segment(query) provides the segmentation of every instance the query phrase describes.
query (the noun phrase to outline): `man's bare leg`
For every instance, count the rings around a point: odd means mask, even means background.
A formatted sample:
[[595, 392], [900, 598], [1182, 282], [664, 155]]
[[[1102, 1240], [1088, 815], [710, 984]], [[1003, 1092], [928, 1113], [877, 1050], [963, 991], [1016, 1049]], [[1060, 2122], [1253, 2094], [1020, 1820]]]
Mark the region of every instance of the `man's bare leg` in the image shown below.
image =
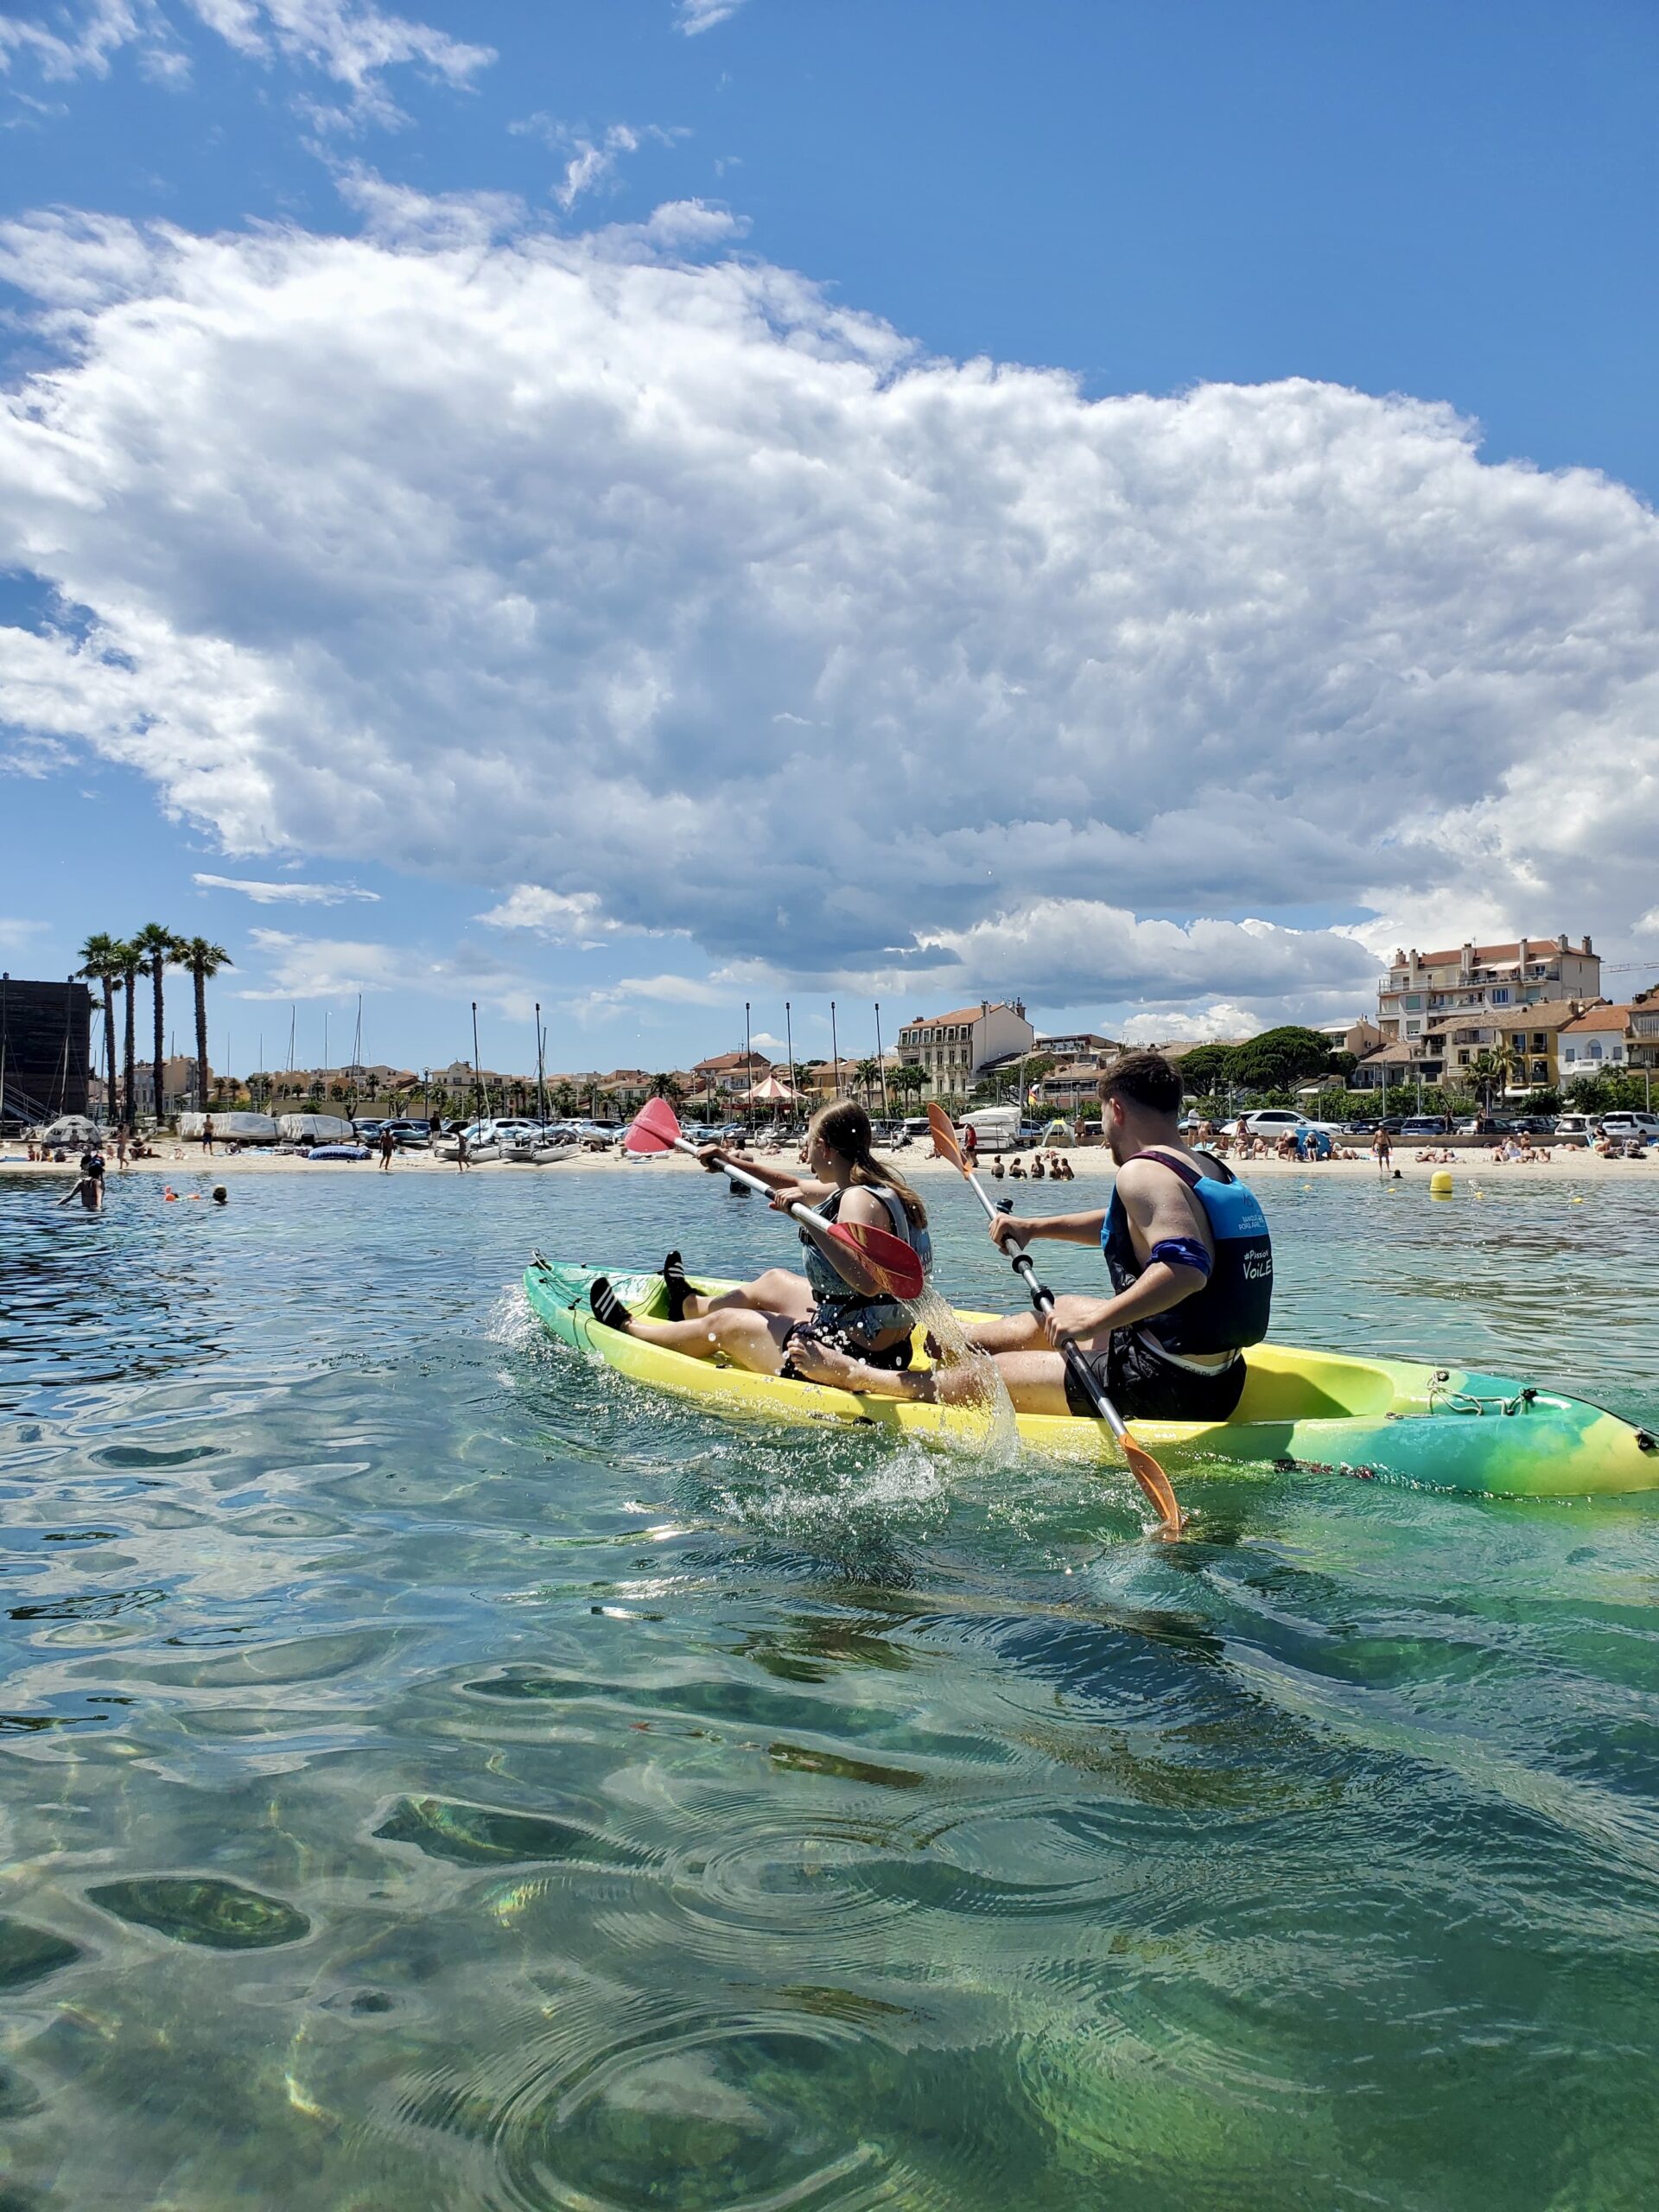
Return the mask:
[[1033, 1311], [1023, 1313], [994, 1319], [963, 1329], [966, 1338], [972, 1348], [995, 1355], [1022, 1351], [1044, 1346], [1040, 1321]]
[[[794, 1365], [805, 1379], [857, 1394], [904, 1401], [951, 1405], [976, 1402], [982, 1395], [982, 1382], [974, 1366], [965, 1363], [915, 1373], [878, 1369], [815, 1340], [798, 1338], [791, 1351]], [[1064, 1415], [1070, 1414], [1065, 1387], [1065, 1364], [1061, 1354], [1047, 1349], [1002, 1354], [995, 1357], [995, 1366], [1016, 1411]]]

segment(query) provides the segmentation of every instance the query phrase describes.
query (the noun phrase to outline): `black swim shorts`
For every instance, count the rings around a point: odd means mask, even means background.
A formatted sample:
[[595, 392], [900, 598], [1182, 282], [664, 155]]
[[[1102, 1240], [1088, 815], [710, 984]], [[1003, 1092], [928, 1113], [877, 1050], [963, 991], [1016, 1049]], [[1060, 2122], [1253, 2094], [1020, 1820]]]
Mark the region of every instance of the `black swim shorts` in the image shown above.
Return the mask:
[[909, 1370], [912, 1359], [912, 1341], [907, 1336], [882, 1349], [873, 1349], [868, 1341], [851, 1328], [810, 1319], [796, 1322], [783, 1339], [784, 1363], [779, 1371], [780, 1379], [806, 1380], [795, 1367], [791, 1349], [798, 1339], [821, 1344], [882, 1371], [900, 1372]]
[[[1188, 1422], [1219, 1421], [1230, 1418], [1240, 1401], [1247, 1375], [1243, 1356], [1211, 1376], [1176, 1365], [1155, 1354], [1132, 1329], [1114, 1330], [1105, 1351], [1082, 1354], [1119, 1413], [1127, 1420], [1143, 1419]], [[1098, 1418], [1094, 1406], [1068, 1360], [1065, 1381], [1067, 1407], [1078, 1418]]]

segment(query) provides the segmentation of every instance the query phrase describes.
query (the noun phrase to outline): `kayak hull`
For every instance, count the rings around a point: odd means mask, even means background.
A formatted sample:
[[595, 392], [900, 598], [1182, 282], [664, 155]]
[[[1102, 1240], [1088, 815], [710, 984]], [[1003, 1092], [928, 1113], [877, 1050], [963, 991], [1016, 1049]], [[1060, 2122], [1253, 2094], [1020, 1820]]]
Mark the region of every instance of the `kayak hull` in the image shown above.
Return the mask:
[[[1249, 1376], [1236, 1414], [1224, 1424], [1135, 1421], [1135, 1436], [1168, 1468], [1221, 1470], [1234, 1465], [1340, 1473], [1432, 1490], [1514, 1497], [1581, 1497], [1659, 1489], [1659, 1439], [1592, 1404], [1512, 1380], [1471, 1370], [1266, 1344], [1247, 1353]], [[803, 1382], [762, 1376], [651, 1345], [598, 1324], [589, 1308], [587, 1288], [596, 1273], [607, 1272], [626, 1304], [641, 1314], [664, 1316], [666, 1296], [661, 1277], [546, 1262], [537, 1256], [523, 1278], [531, 1310], [552, 1337], [649, 1387], [707, 1402], [713, 1411], [794, 1425], [875, 1425], [914, 1436], [971, 1439], [982, 1427], [976, 1415], [947, 1407], [855, 1395]], [[1121, 1453], [1102, 1422], [1022, 1413], [1015, 1417], [1023, 1443], [1049, 1453], [1121, 1464]], [[732, 1284], [699, 1275], [696, 1287], [716, 1294]], [[958, 1317], [969, 1326], [990, 1316], [964, 1312]]]

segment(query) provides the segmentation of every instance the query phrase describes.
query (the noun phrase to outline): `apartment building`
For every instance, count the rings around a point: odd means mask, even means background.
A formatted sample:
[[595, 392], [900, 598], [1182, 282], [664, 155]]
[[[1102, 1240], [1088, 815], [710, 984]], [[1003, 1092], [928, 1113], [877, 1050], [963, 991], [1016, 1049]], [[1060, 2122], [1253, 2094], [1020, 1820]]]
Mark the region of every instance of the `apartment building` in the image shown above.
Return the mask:
[[996, 1002], [982, 1000], [978, 1005], [958, 1008], [933, 1017], [914, 1017], [901, 1027], [896, 1041], [901, 1059], [918, 1063], [926, 1072], [930, 1089], [936, 1092], [963, 1093], [990, 1065], [1039, 1048], [1034, 1028], [1026, 1018], [1024, 1001]]
[[772, 1064], [757, 1051], [724, 1052], [697, 1062], [690, 1071], [696, 1095], [702, 1098], [714, 1096], [735, 1096], [744, 1095], [772, 1071]]
[[1588, 1008], [1562, 1032], [1560, 1056], [1562, 1082], [1570, 1082], [1574, 1076], [1640, 1071], [1659, 1067], [1659, 997], [1649, 1003], [1606, 1004]]
[[1578, 999], [1587, 1003], [1599, 999], [1601, 963], [1587, 935], [1573, 946], [1564, 935], [1553, 938], [1520, 938], [1511, 943], [1481, 945], [1467, 940], [1458, 949], [1422, 953], [1395, 949], [1389, 972], [1378, 983], [1378, 1023], [1385, 1044], [1426, 1037], [1436, 1015], [1489, 1014], [1502, 1022], [1521, 1009]]

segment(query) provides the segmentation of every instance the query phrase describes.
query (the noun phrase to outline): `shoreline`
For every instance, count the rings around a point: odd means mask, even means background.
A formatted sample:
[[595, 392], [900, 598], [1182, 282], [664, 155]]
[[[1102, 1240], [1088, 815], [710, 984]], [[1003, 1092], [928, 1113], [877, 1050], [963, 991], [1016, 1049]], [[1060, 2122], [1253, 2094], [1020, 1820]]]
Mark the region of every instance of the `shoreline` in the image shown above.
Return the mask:
[[[1419, 1163], [1413, 1155], [1396, 1151], [1392, 1164], [1406, 1184], [1426, 1182], [1436, 1172], [1446, 1172], [1459, 1185], [1627, 1178], [1659, 1185], [1659, 1152], [1642, 1160], [1606, 1159], [1591, 1151], [1554, 1149], [1549, 1160], [1502, 1162], [1488, 1153], [1455, 1153], [1451, 1163]], [[106, 1184], [111, 1188], [131, 1178], [199, 1177], [227, 1182], [245, 1177], [302, 1173], [314, 1179], [380, 1176], [378, 1157], [362, 1161], [310, 1161], [300, 1154], [276, 1155], [256, 1149], [204, 1155], [198, 1144], [168, 1145], [160, 1157], [135, 1161], [122, 1173], [107, 1154]], [[685, 1154], [664, 1154], [632, 1163], [609, 1153], [586, 1153], [540, 1167], [486, 1160], [467, 1169], [467, 1175], [544, 1180], [601, 1173], [696, 1174], [705, 1172]], [[1324, 1181], [1377, 1182], [1380, 1171], [1368, 1154], [1354, 1161], [1300, 1162], [1273, 1158], [1245, 1163], [1241, 1180], [1262, 1183], [1296, 1178], [1311, 1185]], [[1075, 1180], [1062, 1190], [1108, 1185], [1114, 1173], [1109, 1156], [1101, 1147], [1073, 1149], [1065, 1155], [1076, 1171]], [[0, 1177], [60, 1178], [78, 1173], [78, 1160], [30, 1162], [22, 1154], [0, 1147]], [[391, 1177], [457, 1177], [455, 1163], [413, 1152], [396, 1156]], [[925, 1180], [957, 1173], [949, 1163], [918, 1152], [892, 1154], [893, 1163], [908, 1180]], [[1033, 1187], [1030, 1179], [1005, 1177], [999, 1187], [1004, 1196]], [[751, 1154], [765, 1166], [784, 1166], [784, 1154]], [[1046, 1192], [1053, 1186], [1046, 1178], [1034, 1186]], [[982, 1179], [994, 1183], [988, 1161]]]

